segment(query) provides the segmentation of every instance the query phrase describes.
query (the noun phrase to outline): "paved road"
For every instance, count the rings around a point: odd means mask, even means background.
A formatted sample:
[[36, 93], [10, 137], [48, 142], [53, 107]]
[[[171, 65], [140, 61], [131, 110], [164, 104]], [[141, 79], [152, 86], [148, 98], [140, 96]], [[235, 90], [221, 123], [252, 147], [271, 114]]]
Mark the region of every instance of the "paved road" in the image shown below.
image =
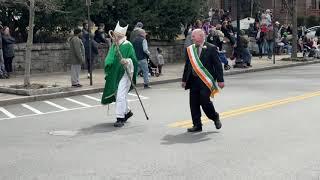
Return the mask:
[[14, 105], [0, 108], [0, 179], [77, 179], [125, 179], [189, 179], [229, 179], [233, 180], [244, 179], [300, 179], [320, 179], [320, 146], [318, 142], [320, 124], [319, 117], [320, 96], [319, 85], [319, 73], [320, 65], [314, 65], [271, 71], [230, 76], [226, 77], [226, 87], [214, 100], [217, 109], [221, 114], [223, 125], [222, 130], [216, 130], [212, 122], [203, 117], [205, 124], [203, 132], [194, 134], [186, 133], [186, 128], [191, 126], [188, 102], [188, 92], [182, 90], [177, 83], [154, 86], [149, 90], [140, 89], [150, 120], [146, 121], [135, 95], [130, 95], [130, 105], [135, 115], [124, 128], [118, 129], [112, 126], [115, 119], [114, 110], [114, 104], [110, 106], [109, 115], [107, 107], [101, 106], [97, 100], [102, 94], [94, 94], [51, 100], [47, 102], [36, 102]]

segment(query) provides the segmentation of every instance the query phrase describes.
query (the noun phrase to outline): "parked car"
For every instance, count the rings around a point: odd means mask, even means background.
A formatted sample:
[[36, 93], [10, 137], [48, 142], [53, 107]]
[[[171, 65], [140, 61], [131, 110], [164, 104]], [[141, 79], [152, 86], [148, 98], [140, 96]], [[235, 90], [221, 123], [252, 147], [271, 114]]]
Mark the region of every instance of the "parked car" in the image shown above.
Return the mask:
[[308, 28], [306, 31], [306, 36], [309, 38], [314, 38], [316, 34], [316, 32], [320, 30], [320, 26], [313, 26], [315, 27]]

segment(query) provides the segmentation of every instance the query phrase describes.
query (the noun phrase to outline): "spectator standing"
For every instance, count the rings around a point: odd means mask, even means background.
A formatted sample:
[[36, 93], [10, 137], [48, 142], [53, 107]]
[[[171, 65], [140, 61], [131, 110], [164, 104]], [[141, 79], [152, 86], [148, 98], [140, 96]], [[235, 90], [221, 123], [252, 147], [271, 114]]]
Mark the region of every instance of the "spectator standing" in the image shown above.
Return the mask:
[[9, 27], [4, 27], [3, 30], [2, 42], [3, 46], [3, 53], [5, 69], [7, 71], [8, 75], [9, 76], [12, 71], [12, 61], [15, 55], [14, 48], [14, 44], [16, 43], [15, 38], [14, 38], [10, 35], [10, 31]]
[[159, 75], [162, 75], [162, 68], [164, 64], [164, 58], [162, 54], [162, 50], [159, 48], [157, 48], [157, 61], [158, 67]]
[[245, 34], [243, 30], [241, 30], [240, 33], [240, 41], [238, 45], [237, 46], [238, 49], [243, 60], [243, 67], [245, 68], [252, 67], [251, 64], [251, 60], [252, 56], [248, 48], [249, 39], [248, 38]]
[[143, 29], [143, 23], [142, 22], [138, 22], [135, 26], [135, 27], [131, 33], [130, 34], [130, 41], [132, 44], [135, 40], [135, 39], [139, 34], [139, 29]]
[[144, 83], [144, 88], [146, 89], [150, 88], [149, 83], [149, 75], [148, 62], [147, 60], [150, 55], [150, 53], [148, 49], [148, 44], [146, 38], [146, 33], [144, 29], [138, 28], [137, 31], [138, 34], [133, 43], [133, 45], [138, 61], [138, 73], [141, 69], [143, 73]]
[[102, 23], [100, 23], [97, 30], [96, 29], [94, 39], [97, 43], [102, 44], [107, 44], [107, 41], [105, 32], [104, 28], [105, 30], [105, 25]]
[[1, 20], [0, 23], [0, 79], [9, 78], [9, 77], [5, 69], [4, 60], [3, 54], [2, 37], [2, 30], [3, 28]]
[[223, 45], [224, 34], [219, 30], [211, 30], [209, 36], [207, 38], [207, 42], [214, 45], [218, 47], [218, 53], [220, 61], [224, 64], [224, 68], [225, 70], [229, 70], [231, 68], [229, 64], [228, 65], [228, 60], [226, 56], [225, 51], [222, 49]]
[[80, 38], [82, 37], [82, 33], [80, 29], [75, 29], [74, 31], [74, 35], [70, 40], [70, 55], [69, 62], [71, 65], [71, 83], [72, 87], [82, 87], [82, 86], [79, 81], [79, 77], [81, 69], [81, 63], [82, 65], [85, 61], [85, 51], [83, 43], [81, 39]]
[[266, 33], [266, 37], [267, 51], [268, 59], [272, 59], [273, 50], [274, 46], [274, 32], [272, 26], [273, 25], [269, 25], [268, 27], [268, 31]]
[[[92, 35], [88, 33], [83, 36], [82, 36], [84, 41], [83, 42], [85, 50], [85, 56], [87, 67], [88, 73], [87, 77], [89, 80], [90, 76], [90, 70], [93, 70], [95, 59], [99, 53], [98, 50], [98, 43], [94, 40]], [[90, 42], [91, 44], [91, 57], [90, 54]], [[90, 40], [89, 38], [90, 35]]]

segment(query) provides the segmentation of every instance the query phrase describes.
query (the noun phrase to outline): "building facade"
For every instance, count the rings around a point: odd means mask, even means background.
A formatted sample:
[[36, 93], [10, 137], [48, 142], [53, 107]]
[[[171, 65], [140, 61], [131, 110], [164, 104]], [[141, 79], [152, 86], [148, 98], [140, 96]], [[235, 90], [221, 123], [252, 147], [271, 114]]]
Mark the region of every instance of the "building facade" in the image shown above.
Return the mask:
[[[276, 17], [279, 22], [287, 24], [290, 23], [291, 19], [286, 2], [291, 0], [238, 0], [242, 2], [240, 3], [241, 11], [241, 18], [253, 15], [251, 16], [255, 15], [251, 13], [259, 10], [256, 9], [258, 5], [262, 10], [269, 9], [273, 10], [274, 17]], [[320, 0], [297, 0], [297, 13], [298, 17], [315, 16], [320, 17]], [[209, 0], [208, 1], [214, 2], [215, 8], [220, 8], [231, 12], [232, 19], [236, 19], [237, 10], [237, 0]]]

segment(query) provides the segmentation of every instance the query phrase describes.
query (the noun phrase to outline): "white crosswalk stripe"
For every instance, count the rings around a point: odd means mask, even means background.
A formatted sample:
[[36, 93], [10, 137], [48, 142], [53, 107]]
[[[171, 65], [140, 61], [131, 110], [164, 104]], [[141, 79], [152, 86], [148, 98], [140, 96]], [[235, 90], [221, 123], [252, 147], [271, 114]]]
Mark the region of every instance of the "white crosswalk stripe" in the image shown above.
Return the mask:
[[[137, 95], [132, 93], [127, 93], [130, 95], [135, 97], [139, 97]], [[143, 99], [149, 99], [147, 97], [141, 96], [139, 93], [140, 98]]]
[[88, 95], [82, 95], [85, 97], [99, 102], [102, 100]]
[[37, 114], [44, 114], [44, 113], [26, 104], [21, 104], [22, 106], [28, 109]]
[[[88, 108], [101, 107], [101, 100], [99, 96], [99, 95], [103, 93], [95, 93], [97, 94], [92, 94], [76, 96], [75, 98], [59, 98], [54, 101], [54, 102], [47, 100], [45, 101], [31, 102], [27, 104], [17, 104], [12, 107], [0, 107], [0, 121], [10, 119], [12, 119], [24, 117], [29, 117], [33, 116], [50, 114], [62, 112], [69, 111], [79, 110]], [[128, 102], [137, 102], [138, 100], [137, 96], [135, 94], [131, 93], [128, 95], [134, 99], [128, 99]], [[93, 100], [100, 103], [94, 103], [94, 105], [91, 105], [85, 102], [92, 102], [87, 100], [89, 99]], [[149, 97], [143, 97], [142, 95], [141, 99], [149, 99]], [[72, 105], [71, 106], [69, 102], [75, 103]], [[74, 108], [74, 104], [80, 105], [75, 107]], [[114, 102], [109, 105], [113, 105], [116, 103]], [[38, 107], [42, 109], [41, 110], [37, 109]], [[20, 115], [16, 115], [16, 111], [18, 114]], [[77, 100], [74, 99], [77, 98]], [[28, 111], [25, 110], [27, 109]]]
[[10, 118], [15, 118], [16, 116], [5, 109], [6, 108], [0, 107], [0, 111], [4, 113], [4, 114]]
[[69, 109], [64, 107], [54, 103], [50, 101], [43, 101], [46, 103], [57, 108], [65, 111]]
[[92, 106], [85, 103], [80, 102], [76, 100], [69, 98], [64, 98], [67, 100], [75, 103], [85, 107], [92, 107]]

